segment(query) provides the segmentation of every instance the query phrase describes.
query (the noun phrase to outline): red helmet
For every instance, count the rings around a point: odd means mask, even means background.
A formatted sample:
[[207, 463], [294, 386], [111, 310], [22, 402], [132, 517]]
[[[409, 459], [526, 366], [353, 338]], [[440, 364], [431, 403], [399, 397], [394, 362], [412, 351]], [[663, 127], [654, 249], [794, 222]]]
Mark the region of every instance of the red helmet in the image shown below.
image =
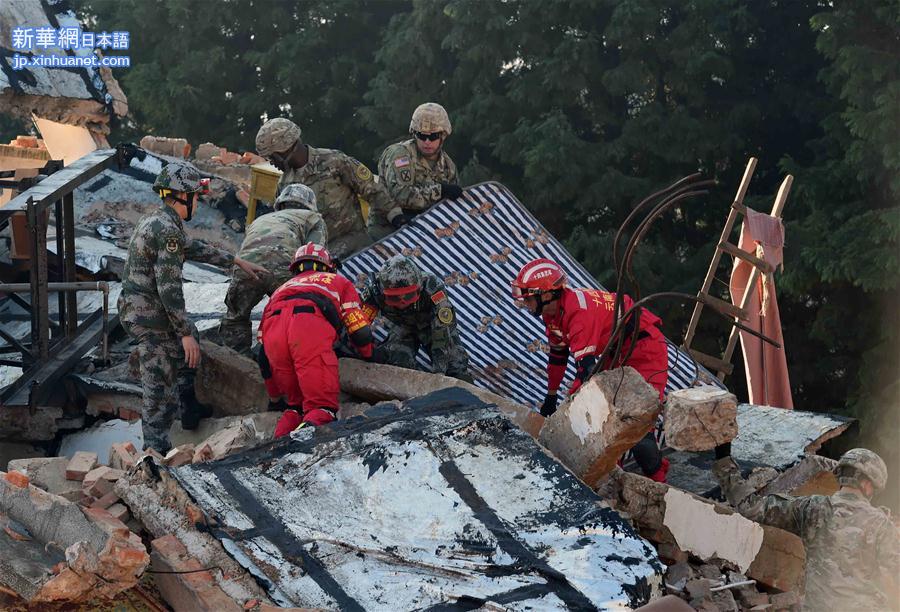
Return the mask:
[[305, 245], [300, 247], [295, 253], [293, 260], [290, 266], [290, 272], [296, 273], [298, 266], [304, 261], [310, 261], [324, 265], [330, 271], [334, 271], [334, 265], [329, 253], [323, 246], [310, 242]]
[[512, 284], [513, 299], [522, 300], [529, 296], [563, 288], [566, 281], [566, 274], [558, 264], [549, 259], [543, 258], [530, 261], [521, 268]]

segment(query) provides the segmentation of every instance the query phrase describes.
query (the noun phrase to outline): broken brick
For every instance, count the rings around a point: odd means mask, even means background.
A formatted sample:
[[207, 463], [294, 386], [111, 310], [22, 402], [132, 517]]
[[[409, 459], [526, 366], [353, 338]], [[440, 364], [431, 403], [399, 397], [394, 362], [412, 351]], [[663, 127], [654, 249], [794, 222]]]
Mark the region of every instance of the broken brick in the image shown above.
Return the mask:
[[97, 454], [83, 451], [78, 451], [73, 456], [66, 468], [66, 478], [70, 480], [83, 481], [87, 474], [97, 466], [98, 460]]
[[98, 478], [94, 481], [93, 481], [89, 488], [85, 489], [85, 492], [98, 501], [113, 491], [114, 481], [111, 481], [104, 478]]
[[14, 486], [21, 488], [27, 488], [29, 484], [29, 478], [25, 475], [16, 471], [6, 472], [5, 477], [6, 481], [7, 481]]
[[108, 509], [112, 505], [120, 501], [120, 499], [116, 493], [112, 491], [110, 491], [94, 501], [90, 505], [90, 507], [100, 508], [104, 509]]
[[135, 421], [141, 418], [141, 413], [124, 407], [120, 407], [118, 411], [118, 416], [122, 419], [131, 422]]
[[128, 520], [130, 516], [128, 508], [124, 504], [120, 503], [115, 503], [107, 508], [107, 511], [115, 518], [120, 521], [124, 522]]
[[25, 136], [19, 135], [15, 140], [15, 144], [20, 147], [27, 148], [38, 148], [38, 140], [36, 136], [25, 135]]
[[184, 444], [171, 449], [166, 455], [164, 459], [165, 466], [176, 467], [191, 463], [195, 450], [193, 444]]
[[[115, 469], [124, 471], [129, 469], [134, 466], [135, 458], [132, 450], [130, 452], [124, 443], [117, 443], [110, 446], [109, 462], [109, 466]], [[133, 445], [130, 446], [133, 450]]]
[[153, 570], [160, 572], [191, 572], [189, 573], [157, 573], [154, 578], [159, 591], [172, 608], [178, 610], [215, 610], [240, 612], [244, 609], [223, 591], [218, 586], [210, 571], [196, 571], [204, 569], [199, 561], [189, 556], [186, 547], [173, 535], [168, 535], [151, 541], [151, 561]]

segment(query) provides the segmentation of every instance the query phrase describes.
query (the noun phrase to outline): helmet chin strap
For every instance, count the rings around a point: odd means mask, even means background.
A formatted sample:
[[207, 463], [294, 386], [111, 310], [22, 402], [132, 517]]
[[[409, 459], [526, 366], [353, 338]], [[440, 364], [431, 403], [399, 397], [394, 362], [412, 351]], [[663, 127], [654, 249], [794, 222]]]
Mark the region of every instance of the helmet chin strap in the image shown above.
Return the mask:
[[535, 311], [531, 311], [533, 315], [538, 318], [541, 318], [543, 311], [544, 307], [559, 298], [559, 290], [556, 290], [549, 292], [551, 295], [550, 299], [545, 301], [543, 299], [543, 292], [538, 293], [534, 296], [536, 300], [537, 306]]

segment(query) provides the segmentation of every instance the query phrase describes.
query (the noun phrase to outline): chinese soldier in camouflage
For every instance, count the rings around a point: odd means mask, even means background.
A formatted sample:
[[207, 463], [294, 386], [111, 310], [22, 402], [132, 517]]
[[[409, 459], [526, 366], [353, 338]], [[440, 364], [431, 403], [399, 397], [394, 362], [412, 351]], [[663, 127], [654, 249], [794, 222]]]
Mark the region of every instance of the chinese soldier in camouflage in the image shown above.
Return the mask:
[[238, 254], [240, 258], [266, 268], [268, 272], [256, 280], [235, 266], [225, 300], [227, 311], [220, 324], [219, 330], [223, 343], [236, 351], [249, 354], [252, 342], [250, 316], [253, 309], [265, 295], [269, 295], [293, 276], [289, 269], [295, 253], [299, 247], [309, 242], [325, 245], [327, 238], [327, 229], [322, 216], [318, 213], [316, 197], [313, 191], [303, 184], [296, 183], [287, 186], [281, 191], [274, 204], [275, 212], [259, 217], [249, 226]]
[[319, 209], [327, 225], [329, 236], [329, 251], [337, 258], [347, 257], [371, 243], [361, 211], [360, 199], [365, 199], [369, 203], [370, 212], [378, 210], [388, 211], [393, 205], [390, 196], [383, 186], [366, 166], [355, 159], [337, 150], [315, 148], [302, 143], [300, 128], [288, 119], [277, 118], [268, 121], [261, 127], [256, 137], [257, 152], [283, 172], [278, 185], [279, 194], [288, 184], [299, 183], [307, 185], [316, 193]]
[[468, 356], [460, 340], [457, 328], [455, 311], [449, 300], [442, 282], [437, 276], [420, 270], [410, 258], [398, 255], [388, 260], [376, 275], [370, 276], [361, 293], [364, 313], [371, 322], [380, 310], [390, 325], [388, 338], [375, 349], [374, 361], [417, 370], [416, 355], [421, 346], [430, 354], [433, 371], [472, 382], [468, 370]]
[[426, 210], [442, 199], [461, 197], [462, 191], [458, 184], [456, 165], [443, 149], [443, 144], [452, 131], [450, 120], [444, 108], [436, 103], [424, 103], [414, 111], [410, 124], [409, 131], [413, 138], [390, 146], [382, 153], [378, 166], [380, 177], [396, 204], [384, 216], [379, 209], [374, 216], [370, 215], [369, 232], [373, 239], [380, 239], [409, 221], [416, 215]]
[[[143, 397], [142, 408], [142, 425], [145, 448], [150, 447], [162, 453], [169, 450], [168, 430], [183, 400], [193, 394], [193, 379], [188, 370], [177, 371], [183, 361], [191, 372], [199, 364], [200, 354], [196, 327], [188, 320], [182, 288], [182, 266], [185, 258], [224, 267], [234, 264], [241, 266], [250, 274], [255, 273], [256, 267], [202, 242], [189, 239], [185, 234], [183, 220], [191, 220], [195, 198], [204, 186], [197, 169], [185, 162], [173, 162], [163, 167], [152, 186], [163, 201], [160, 207], [143, 217], [137, 224], [130, 240], [118, 304], [120, 321], [130, 336], [137, 341]], [[176, 382], [182, 390], [182, 398], [176, 393]], [[199, 417], [195, 413], [192, 417], [194, 428]]]
[[840, 490], [830, 496], [815, 495], [798, 497], [776, 494], [759, 499], [754, 490], [741, 476], [740, 469], [730, 456], [730, 448], [726, 445], [717, 449], [717, 459], [713, 471], [728, 501], [748, 518], [795, 533], [803, 539], [807, 555], [805, 597], [802, 609], [807, 611], [886, 610], [896, 605], [895, 581], [900, 574], [900, 543], [897, 530], [886, 510], [872, 506], [870, 500], [873, 494], [885, 487], [887, 480], [887, 467], [878, 455], [866, 449], [852, 449], [841, 457], [836, 468]]

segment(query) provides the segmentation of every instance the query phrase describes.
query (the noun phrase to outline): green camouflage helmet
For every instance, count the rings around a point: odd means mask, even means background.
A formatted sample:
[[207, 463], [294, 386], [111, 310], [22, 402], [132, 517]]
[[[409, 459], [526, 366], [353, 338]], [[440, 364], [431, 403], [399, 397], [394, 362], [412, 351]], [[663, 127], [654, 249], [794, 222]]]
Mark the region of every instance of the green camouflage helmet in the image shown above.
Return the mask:
[[261, 126], [256, 136], [255, 142], [257, 151], [260, 156], [267, 158], [273, 154], [286, 152], [300, 140], [302, 130], [292, 121], [285, 118], [275, 118], [269, 120]]
[[158, 192], [164, 189], [170, 190], [174, 192], [180, 192], [193, 193], [201, 190], [201, 177], [197, 168], [188, 162], [182, 161], [174, 161], [165, 165], [157, 176], [153, 184], [153, 189]]
[[427, 134], [441, 132], [448, 136], [452, 133], [452, 128], [449, 117], [445, 109], [440, 104], [429, 102], [421, 105], [416, 108], [412, 116], [409, 128], [410, 133], [418, 132]]
[[377, 274], [378, 280], [382, 287], [390, 289], [415, 285], [421, 285], [422, 279], [422, 275], [421, 271], [411, 258], [401, 255], [397, 255], [387, 260]]
[[293, 183], [286, 186], [274, 202], [274, 209], [277, 211], [287, 209], [305, 209], [318, 213], [316, 196], [313, 190], [307, 186], [301, 183]]
[[848, 451], [842, 455], [838, 462], [836, 470], [841, 480], [849, 480], [851, 485], [857, 479], [850, 475], [845, 475], [843, 468], [850, 468], [852, 472], [862, 476], [871, 481], [876, 490], [883, 490], [887, 482], [887, 467], [883, 460], [874, 452], [863, 448], [856, 448]]

